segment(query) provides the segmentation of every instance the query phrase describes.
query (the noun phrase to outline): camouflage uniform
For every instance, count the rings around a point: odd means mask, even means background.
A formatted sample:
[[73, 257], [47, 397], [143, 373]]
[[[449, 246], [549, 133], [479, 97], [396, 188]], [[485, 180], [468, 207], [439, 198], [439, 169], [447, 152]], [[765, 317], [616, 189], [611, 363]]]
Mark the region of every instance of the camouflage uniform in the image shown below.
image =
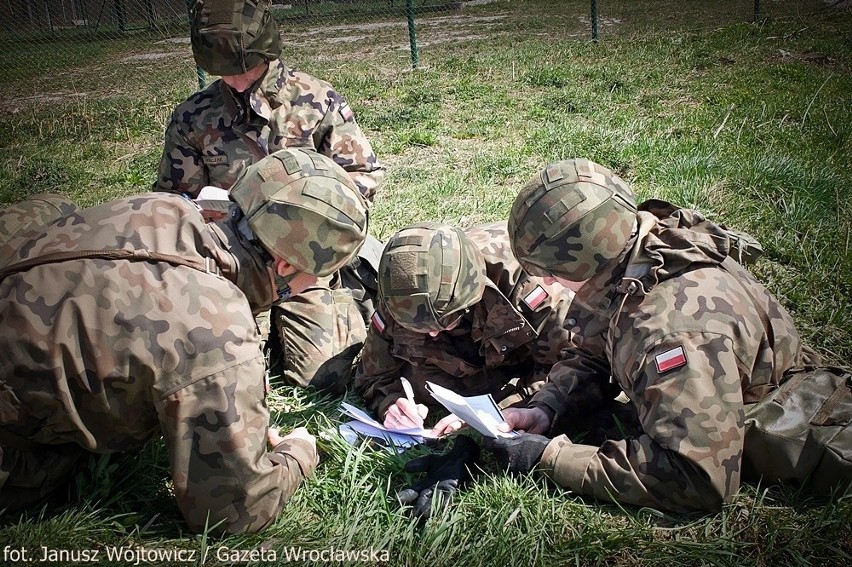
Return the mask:
[[[252, 92], [239, 94], [221, 81], [216, 81], [177, 107], [165, 134], [165, 145], [155, 189], [195, 195], [207, 184], [228, 190], [246, 166], [283, 147], [308, 147], [330, 157], [347, 172], [369, 202], [384, 177], [384, 169], [378, 162], [370, 144], [358, 125], [347, 102], [326, 82], [288, 68], [279, 60], [269, 62], [269, 69]], [[283, 352], [284, 374], [289, 381], [304, 386], [339, 389], [351, 380], [354, 360], [366, 336], [367, 319], [372, 314], [373, 291], [359, 279], [336, 274], [319, 280], [314, 287], [276, 303], [271, 314]], [[369, 256], [363, 256], [345, 269], [351, 276], [370, 268]]]
[[740, 487], [744, 436], [744, 408], [774, 389], [788, 369], [817, 361], [814, 354], [804, 348], [790, 316], [776, 299], [729, 255], [729, 233], [692, 210], [678, 209], [661, 201], [649, 201], [640, 206], [638, 234], [631, 239], [625, 254], [589, 279], [578, 292], [566, 319], [575, 345], [551, 372], [551, 382], [535, 395], [529, 405], [550, 407], [559, 420], [581, 419], [601, 403], [624, 391], [638, 412], [641, 433], [623, 440], [608, 440], [600, 446], [574, 444], [564, 435], [550, 441], [538, 466], [558, 484], [578, 493], [633, 504], [677, 511], [718, 510]]
[[[193, 197], [206, 185], [229, 189], [246, 166], [281, 148], [288, 147], [308, 147], [330, 157], [348, 173], [366, 199], [370, 202], [385, 173], [347, 102], [326, 82], [286, 67], [282, 61], [274, 60], [253, 91], [239, 94], [219, 79], [176, 108], [165, 134], [165, 144], [155, 189], [183, 193]], [[366, 336], [367, 320], [372, 313], [374, 290], [364, 283], [360, 273], [366, 271], [370, 277], [370, 256], [364, 254], [346, 269], [347, 274], [321, 278], [314, 287], [276, 303], [271, 314], [283, 350], [284, 375], [290, 382], [300, 385], [339, 390], [351, 380], [354, 360]], [[370, 239], [364, 253], [382, 246], [374, 239]]]
[[[313, 474], [318, 456], [307, 441], [295, 438], [267, 451], [268, 410], [265, 402], [264, 361], [251, 309], [267, 309], [273, 294], [266, 267], [237, 250], [238, 237], [228, 223], [206, 224], [192, 202], [174, 195], [145, 194], [70, 213], [37, 233], [30, 232], [0, 247], [0, 256], [12, 263], [43, 259], [52, 253], [69, 254], [10, 273], [0, 283], [0, 430], [0, 507], [16, 508], [37, 502], [69, 480], [76, 460], [89, 453], [112, 453], [137, 447], [153, 436], [162, 434], [168, 451], [175, 496], [188, 525], [197, 532], [220, 521], [219, 532], [255, 531], [272, 522], [302, 479]], [[93, 258], [90, 251], [126, 251], [128, 258]]]
[[[0, 214], [0, 246], [4, 245], [13, 238], [29, 230], [38, 230], [58, 219], [76, 211], [78, 207], [69, 199], [63, 196], [54, 194], [38, 194], [23, 202], [5, 207]], [[0, 267], [4, 266], [10, 258], [0, 256]]]
[[465, 395], [492, 393], [499, 400], [512, 396], [516, 399], [529, 396], [541, 387], [551, 366], [558, 360], [561, 349], [566, 348], [569, 335], [563, 324], [573, 292], [557, 283], [546, 283], [543, 279], [527, 275], [510, 252], [505, 221], [474, 227], [464, 232], [485, 258], [486, 276], [483, 297], [462, 319], [458, 327], [432, 337], [426, 332], [414, 332], [395, 321], [381, 300], [370, 327], [355, 380], [355, 389], [366, 401], [368, 407], [382, 417], [390, 405], [404, 395], [399, 377], [404, 376], [411, 381], [418, 401], [428, 404], [431, 397], [425, 390], [426, 381], [434, 382]]
[[348, 173], [364, 196], [371, 201], [386, 172], [379, 163], [368, 140], [356, 122], [353, 112], [343, 97], [328, 83], [301, 72], [290, 69], [280, 60], [269, 62], [269, 68], [253, 92], [237, 93], [220, 80], [215, 81], [176, 107], [165, 133], [164, 149], [155, 186], [156, 190], [182, 193], [194, 197], [206, 185], [229, 189], [246, 166], [283, 147], [308, 147], [330, 157]]

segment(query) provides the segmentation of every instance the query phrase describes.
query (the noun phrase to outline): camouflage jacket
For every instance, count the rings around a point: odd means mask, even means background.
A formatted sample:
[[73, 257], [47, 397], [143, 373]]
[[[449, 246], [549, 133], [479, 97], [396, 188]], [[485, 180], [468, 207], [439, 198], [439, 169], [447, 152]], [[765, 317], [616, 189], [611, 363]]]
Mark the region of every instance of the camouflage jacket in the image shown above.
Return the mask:
[[404, 395], [399, 377], [404, 374], [412, 383], [417, 401], [429, 405], [432, 398], [425, 389], [426, 381], [435, 382], [464, 395], [496, 394], [514, 378], [520, 378], [518, 389], [537, 390], [567, 343], [569, 335], [563, 324], [573, 292], [557, 283], [548, 283], [523, 271], [511, 252], [505, 221], [475, 227], [464, 232], [481, 251], [486, 262], [488, 280], [483, 297], [455, 329], [439, 333], [436, 337], [408, 330], [396, 323], [379, 301], [379, 307], [370, 327], [355, 378], [355, 389], [364, 399], [370, 409], [383, 416], [388, 407]]
[[268, 72], [260, 79], [256, 90], [240, 95], [219, 79], [193, 95], [175, 109], [165, 133], [164, 148], [154, 189], [186, 194], [194, 198], [206, 184], [229, 190], [246, 166], [280, 149], [287, 147], [308, 147], [330, 157], [350, 175], [369, 202], [384, 177], [384, 169], [378, 162], [369, 142], [356, 122], [352, 109], [330, 84], [303, 73], [289, 69], [279, 60], [270, 62]]
[[3, 247], [8, 241], [20, 236], [28, 230], [39, 230], [59, 218], [75, 212], [78, 208], [74, 202], [63, 196], [55, 194], [38, 194], [25, 201], [5, 207], [0, 213], [0, 245], [3, 255], [0, 255], [0, 268], [6, 265], [15, 252], [14, 248]]
[[623, 390], [638, 411], [641, 435], [623, 440], [611, 440], [598, 447], [572, 443], [563, 435], [550, 442], [539, 465], [556, 483], [576, 492], [627, 503], [677, 511], [716, 510], [739, 489], [744, 436], [744, 405], [758, 401], [778, 384], [785, 370], [799, 365], [812, 354], [803, 347], [790, 315], [768, 291], [728, 255], [729, 240], [724, 231], [694, 211], [679, 209], [661, 201], [648, 201], [639, 207], [639, 232], [629, 253], [614, 269], [594, 276], [578, 291], [567, 320], [575, 345], [552, 371], [549, 384], [535, 395], [530, 405], [550, 407], [559, 419], [580, 418], [602, 400]]
[[[80, 253], [80, 257], [38, 265], [7, 276], [0, 284], [0, 415], [0, 426], [16, 435], [46, 446], [70, 443], [100, 454], [135, 448], [153, 436], [163, 434], [168, 452], [177, 503], [192, 530], [222, 522], [217, 530], [231, 532], [255, 531], [272, 522], [302, 479], [313, 473], [317, 456], [306, 442], [298, 441], [267, 450], [269, 415], [265, 400], [265, 368], [257, 329], [244, 293], [220, 273], [236, 279], [233, 255], [224, 246], [215, 226], [206, 224], [194, 206], [183, 197], [148, 193], [71, 213], [37, 233], [30, 232], [0, 247], [0, 257], [11, 258], [8, 265], [54, 253]], [[138, 251], [134, 259], [95, 259], [84, 251], [117, 250]], [[206, 263], [209, 272], [180, 264], [187, 259]], [[149, 257], [154, 253], [175, 256], [174, 262]]]

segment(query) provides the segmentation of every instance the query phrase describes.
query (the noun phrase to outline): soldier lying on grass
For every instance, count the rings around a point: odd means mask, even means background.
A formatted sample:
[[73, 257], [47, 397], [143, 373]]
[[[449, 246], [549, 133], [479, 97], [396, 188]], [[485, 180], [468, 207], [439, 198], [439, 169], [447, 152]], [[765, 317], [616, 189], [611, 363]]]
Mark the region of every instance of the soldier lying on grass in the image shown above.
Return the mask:
[[[283, 437], [270, 425], [265, 396], [265, 363], [253, 314], [266, 310], [283, 287], [299, 289], [338, 269], [357, 253], [367, 231], [366, 204], [349, 176], [329, 158], [310, 150], [283, 149], [249, 167], [231, 190], [232, 205], [226, 219], [208, 224], [192, 201], [176, 195], [152, 193], [121, 199], [79, 211], [61, 198], [52, 223], [39, 226], [27, 220], [27, 204], [1, 212], [6, 241], [0, 245], [0, 395], [0, 509], [14, 510], [37, 504], [66, 485], [85, 456], [135, 449], [153, 436], [162, 435], [167, 446], [176, 501], [192, 531], [211, 526], [214, 532], [254, 532], [273, 522], [302, 479], [311, 476], [317, 464], [316, 440], [302, 427]], [[30, 206], [31, 217], [49, 220], [44, 207]], [[17, 235], [6, 221], [29, 226]]]
[[[501, 464], [513, 472], [526, 472], [536, 467], [565, 489], [603, 499], [673, 511], [717, 510], [738, 491], [742, 480], [790, 481], [821, 493], [848, 491], [852, 480], [852, 428], [852, 377], [846, 369], [818, 368], [819, 357], [803, 345], [789, 312], [740, 264], [739, 236], [695, 212], [652, 199], [637, 206], [627, 184], [607, 168], [580, 158], [551, 164], [532, 179], [516, 197], [509, 221], [512, 249], [527, 272], [582, 283], [567, 319], [573, 345], [550, 374], [550, 383], [535, 395], [527, 407], [504, 412], [509, 428], [526, 431], [521, 437], [488, 442]], [[565, 434], [552, 439], [540, 435], [557, 433], [567, 423], [581, 421], [623, 391], [637, 414], [634, 433], [596, 445], [571, 441]]]
[[[427, 221], [400, 230], [388, 240], [379, 268], [379, 301], [356, 375], [355, 388], [389, 428], [421, 427], [431, 398], [425, 388], [428, 380], [464, 395], [491, 394], [504, 406], [523, 403], [542, 386], [550, 367], [556, 363], [569, 337], [563, 325], [574, 291], [552, 279], [526, 275], [511, 253], [505, 221], [463, 229]], [[454, 416], [448, 416], [435, 425], [435, 434], [447, 434], [461, 425]], [[414, 400], [406, 398], [399, 376], [405, 376], [413, 386]]]

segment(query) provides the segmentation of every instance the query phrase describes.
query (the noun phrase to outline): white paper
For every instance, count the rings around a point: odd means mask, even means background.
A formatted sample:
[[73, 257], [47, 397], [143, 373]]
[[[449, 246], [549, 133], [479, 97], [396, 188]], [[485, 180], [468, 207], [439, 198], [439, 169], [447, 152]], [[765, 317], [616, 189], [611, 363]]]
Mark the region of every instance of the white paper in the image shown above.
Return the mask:
[[346, 426], [347, 430], [340, 429], [342, 435], [351, 443], [351, 432], [377, 439], [386, 444], [404, 448], [410, 447], [423, 442], [425, 437], [434, 438], [429, 429], [418, 428], [408, 429], [391, 429], [385, 427], [362, 410], [345, 402], [341, 402], [341, 412], [355, 419], [340, 426]]
[[355, 444], [355, 440], [351, 436], [352, 433], [362, 437], [369, 437], [378, 440], [386, 447], [403, 450], [416, 445], [420, 443], [423, 439], [413, 436], [395, 433], [388, 431], [379, 429], [355, 420], [340, 425], [339, 430], [346, 440], [351, 444]]
[[227, 190], [211, 186], [206, 186], [201, 189], [198, 195], [193, 201], [203, 210], [228, 212], [231, 202], [229, 198], [229, 194]]
[[518, 434], [514, 432], [505, 433], [499, 430], [498, 425], [505, 422], [501, 411], [490, 394], [465, 397], [434, 383], [427, 382], [426, 387], [434, 399], [456, 416], [485, 436], [494, 438], [499, 437], [513, 437]]

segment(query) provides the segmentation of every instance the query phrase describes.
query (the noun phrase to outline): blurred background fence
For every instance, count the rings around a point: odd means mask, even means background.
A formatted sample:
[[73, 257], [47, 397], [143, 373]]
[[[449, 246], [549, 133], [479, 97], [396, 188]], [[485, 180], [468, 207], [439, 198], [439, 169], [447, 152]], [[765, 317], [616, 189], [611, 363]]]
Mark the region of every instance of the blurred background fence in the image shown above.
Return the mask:
[[[6, 80], [67, 67], [113, 50], [126, 51], [134, 45], [147, 47], [157, 43], [188, 44], [188, 0], [0, 0], [0, 14], [4, 18], [0, 28], [0, 76]], [[419, 65], [415, 18], [436, 15], [457, 13], [463, 8], [502, 3], [488, 0], [273, 0], [275, 16], [284, 29], [290, 23], [311, 23], [322, 25], [396, 19], [407, 20], [407, 32], [400, 30], [409, 44], [412, 67]], [[591, 0], [587, 3], [567, 2], [553, 2], [554, 10], [579, 12], [588, 18], [589, 39], [598, 39], [601, 18], [605, 26], [608, 13], [619, 10], [618, 5], [643, 4], [652, 11], [656, 2], [632, 0], [605, 1]], [[773, 1], [741, 0], [741, 11], [730, 16], [742, 20], [755, 20], [765, 14], [771, 16]], [[182, 60], [189, 73], [196, 73], [191, 61]]]
[[[114, 42], [117, 48], [130, 41], [145, 46], [144, 40], [178, 43], [188, 42], [188, 0], [0, 0], [0, 14], [3, 18], [0, 33], [0, 49], [3, 75], [8, 78], [31, 74], [34, 70], [33, 65], [45, 67], [45, 71], [74, 62], [87, 52], [102, 49], [104, 42]], [[451, 0], [273, 0], [275, 17], [283, 27], [292, 22], [310, 22], [335, 23], [380, 17], [407, 19], [412, 27], [409, 33], [412, 47], [412, 65], [417, 65], [416, 37], [413, 32], [414, 16], [458, 10], [463, 2]]]

